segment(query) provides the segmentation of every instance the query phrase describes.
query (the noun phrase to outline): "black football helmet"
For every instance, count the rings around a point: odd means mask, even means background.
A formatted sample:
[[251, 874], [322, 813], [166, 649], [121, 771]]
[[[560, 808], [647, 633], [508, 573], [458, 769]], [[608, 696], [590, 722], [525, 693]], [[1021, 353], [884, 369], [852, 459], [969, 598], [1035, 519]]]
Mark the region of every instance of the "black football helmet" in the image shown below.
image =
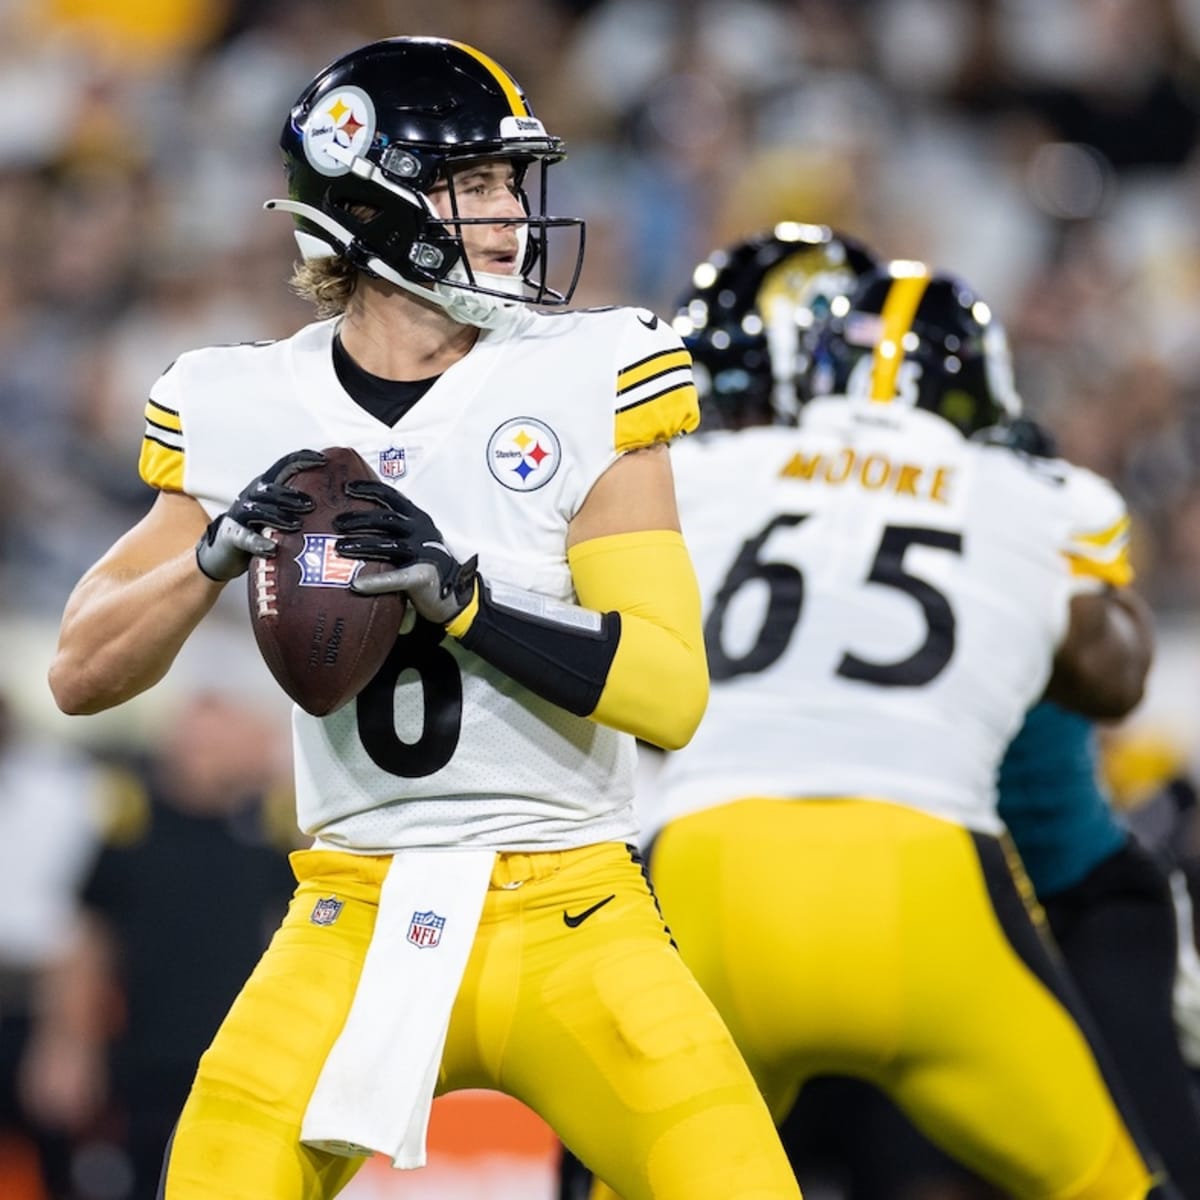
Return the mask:
[[739, 427], [752, 424], [794, 423], [805, 396], [798, 388], [812, 338], [825, 319], [833, 298], [851, 291], [861, 275], [879, 265], [875, 256], [862, 242], [819, 225], [786, 222], [717, 251], [694, 269], [690, 289], [679, 299], [673, 325], [694, 358], [706, 427]]
[[[532, 111], [519, 84], [490, 57], [463, 43], [435, 38], [395, 37], [372, 43], [340, 57], [317, 75], [294, 104], [281, 136], [288, 183], [288, 200], [269, 200], [264, 207], [288, 212], [296, 218], [298, 243], [306, 258], [341, 254], [357, 266], [441, 305], [462, 322], [489, 326], [512, 303], [567, 304], [578, 280], [585, 242], [583, 220], [546, 216], [546, 176], [549, 166], [565, 157], [562, 141], [548, 134]], [[470, 161], [498, 157], [512, 162], [526, 218], [461, 218], [453, 190], [452, 171]], [[468, 225], [517, 223], [523, 227], [524, 260], [513, 277], [472, 272], [463, 247], [462, 229]], [[576, 261], [560, 291], [547, 283], [547, 231], [566, 226], [577, 230]], [[439, 217], [425, 194], [440, 180], [450, 183], [451, 218]], [[525, 185], [530, 167], [536, 167], [537, 212], [532, 211]]]
[[829, 320], [806, 367], [808, 389], [813, 396], [834, 395], [915, 406], [942, 416], [967, 436], [1018, 417], [1022, 406], [1013, 381], [1011, 358], [1005, 332], [987, 304], [961, 279], [949, 273], [931, 271], [923, 264], [899, 260], [864, 276], [855, 292], [834, 302]]

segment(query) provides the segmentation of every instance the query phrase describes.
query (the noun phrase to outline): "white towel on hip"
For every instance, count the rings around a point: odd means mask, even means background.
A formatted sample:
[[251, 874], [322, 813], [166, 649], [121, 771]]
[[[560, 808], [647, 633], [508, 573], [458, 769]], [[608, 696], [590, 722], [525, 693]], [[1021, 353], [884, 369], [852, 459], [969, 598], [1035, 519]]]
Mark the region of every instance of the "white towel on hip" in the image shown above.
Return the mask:
[[403, 850], [395, 854], [382, 886], [375, 928], [345, 1025], [327, 1056], [303, 1118], [300, 1141], [308, 1146], [344, 1155], [386, 1153], [398, 1169], [424, 1166], [426, 1130], [451, 1014], [479, 922], [495, 856], [493, 851]]

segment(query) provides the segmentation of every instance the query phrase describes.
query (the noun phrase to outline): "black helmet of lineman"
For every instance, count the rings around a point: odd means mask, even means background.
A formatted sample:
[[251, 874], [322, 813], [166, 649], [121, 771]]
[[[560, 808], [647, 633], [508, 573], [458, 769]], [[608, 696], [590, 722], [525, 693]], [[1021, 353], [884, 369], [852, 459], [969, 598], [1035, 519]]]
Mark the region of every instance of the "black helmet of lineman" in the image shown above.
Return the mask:
[[673, 324], [694, 358], [706, 427], [739, 427], [756, 424], [794, 424], [805, 395], [798, 389], [811, 339], [824, 320], [833, 299], [852, 290], [860, 275], [879, 265], [875, 256], [859, 241], [820, 225], [786, 222], [717, 251], [694, 269], [690, 289], [680, 298]]
[[834, 395], [915, 406], [941, 416], [967, 436], [1017, 417], [1022, 409], [1013, 378], [1006, 332], [987, 304], [961, 279], [949, 273], [931, 271], [923, 264], [898, 260], [863, 277], [854, 293], [833, 302], [831, 316], [808, 367], [808, 387], [813, 395]]
[[[317, 75], [294, 104], [281, 136], [290, 198], [265, 204], [296, 217], [298, 243], [306, 258], [341, 254], [358, 267], [442, 305], [460, 322], [493, 325], [499, 312], [515, 303], [566, 304], [575, 288], [583, 259], [584, 221], [546, 216], [546, 175], [549, 165], [564, 158], [563, 141], [548, 134], [534, 115], [519, 84], [490, 57], [466, 44], [437, 38], [395, 37], [371, 43], [336, 60]], [[512, 161], [527, 217], [514, 223], [513, 218], [459, 218], [450, 172], [471, 160], [496, 157]], [[520, 223], [525, 252], [518, 272], [510, 277], [472, 271], [464, 253], [461, 231], [465, 225]], [[555, 291], [547, 281], [547, 230], [566, 226], [576, 229], [575, 264], [564, 287]], [[439, 218], [425, 194], [438, 181], [450, 182], [451, 218]], [[537, 168], [538, 212], [532, 212], [524, 184], [529, 168]]]

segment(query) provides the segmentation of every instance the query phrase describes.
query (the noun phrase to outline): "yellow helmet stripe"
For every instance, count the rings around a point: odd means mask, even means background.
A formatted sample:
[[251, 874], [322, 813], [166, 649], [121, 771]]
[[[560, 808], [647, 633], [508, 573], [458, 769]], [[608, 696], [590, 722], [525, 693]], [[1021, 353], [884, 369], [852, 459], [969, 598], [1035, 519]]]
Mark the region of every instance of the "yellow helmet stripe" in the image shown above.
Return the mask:
[[530, 110], [512, 78], [496, 61], [477, 49], [463, 42], [453, 41], [451, 43], [480, 62], [492, 75], [501, 88], [509, 102], [514, 116], [530, 116]]
[[929, 273], [923, 267], [919, 272], [907, 273], [894, 278], [883, 305], [881, 314], [882, 330], [874, 352], [871, 377], [870, 400], [880, 402], [890, 402], [895, 397], [897, 372], [904, 356], [903, 339], [910, 330], [917, 309], [930, 281]]

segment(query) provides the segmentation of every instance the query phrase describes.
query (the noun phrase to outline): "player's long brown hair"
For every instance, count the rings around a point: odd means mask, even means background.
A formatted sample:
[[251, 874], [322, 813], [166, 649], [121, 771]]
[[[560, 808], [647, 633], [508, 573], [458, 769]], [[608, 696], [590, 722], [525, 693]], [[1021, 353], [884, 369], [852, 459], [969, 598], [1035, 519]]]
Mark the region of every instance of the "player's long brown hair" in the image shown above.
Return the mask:
[[293, 292], [314, 305], [317, 317], [323, 319], [339, 315], [345, 312], [358, 284], [359, 271], [342, 256], [332, 256], [296, 262], [289, 284]]
[[[340, 255], [303, 260], [294, 265], [290, 286], [294, 293], [315, 305], [317, 317], [322, 319], [340, 315], [345, 312], [358, 284], [360, 271]], [[359, 204], [348, 207], [351, 214], [361, 220], [369, 220], [381, 211], [373, 205]]]

